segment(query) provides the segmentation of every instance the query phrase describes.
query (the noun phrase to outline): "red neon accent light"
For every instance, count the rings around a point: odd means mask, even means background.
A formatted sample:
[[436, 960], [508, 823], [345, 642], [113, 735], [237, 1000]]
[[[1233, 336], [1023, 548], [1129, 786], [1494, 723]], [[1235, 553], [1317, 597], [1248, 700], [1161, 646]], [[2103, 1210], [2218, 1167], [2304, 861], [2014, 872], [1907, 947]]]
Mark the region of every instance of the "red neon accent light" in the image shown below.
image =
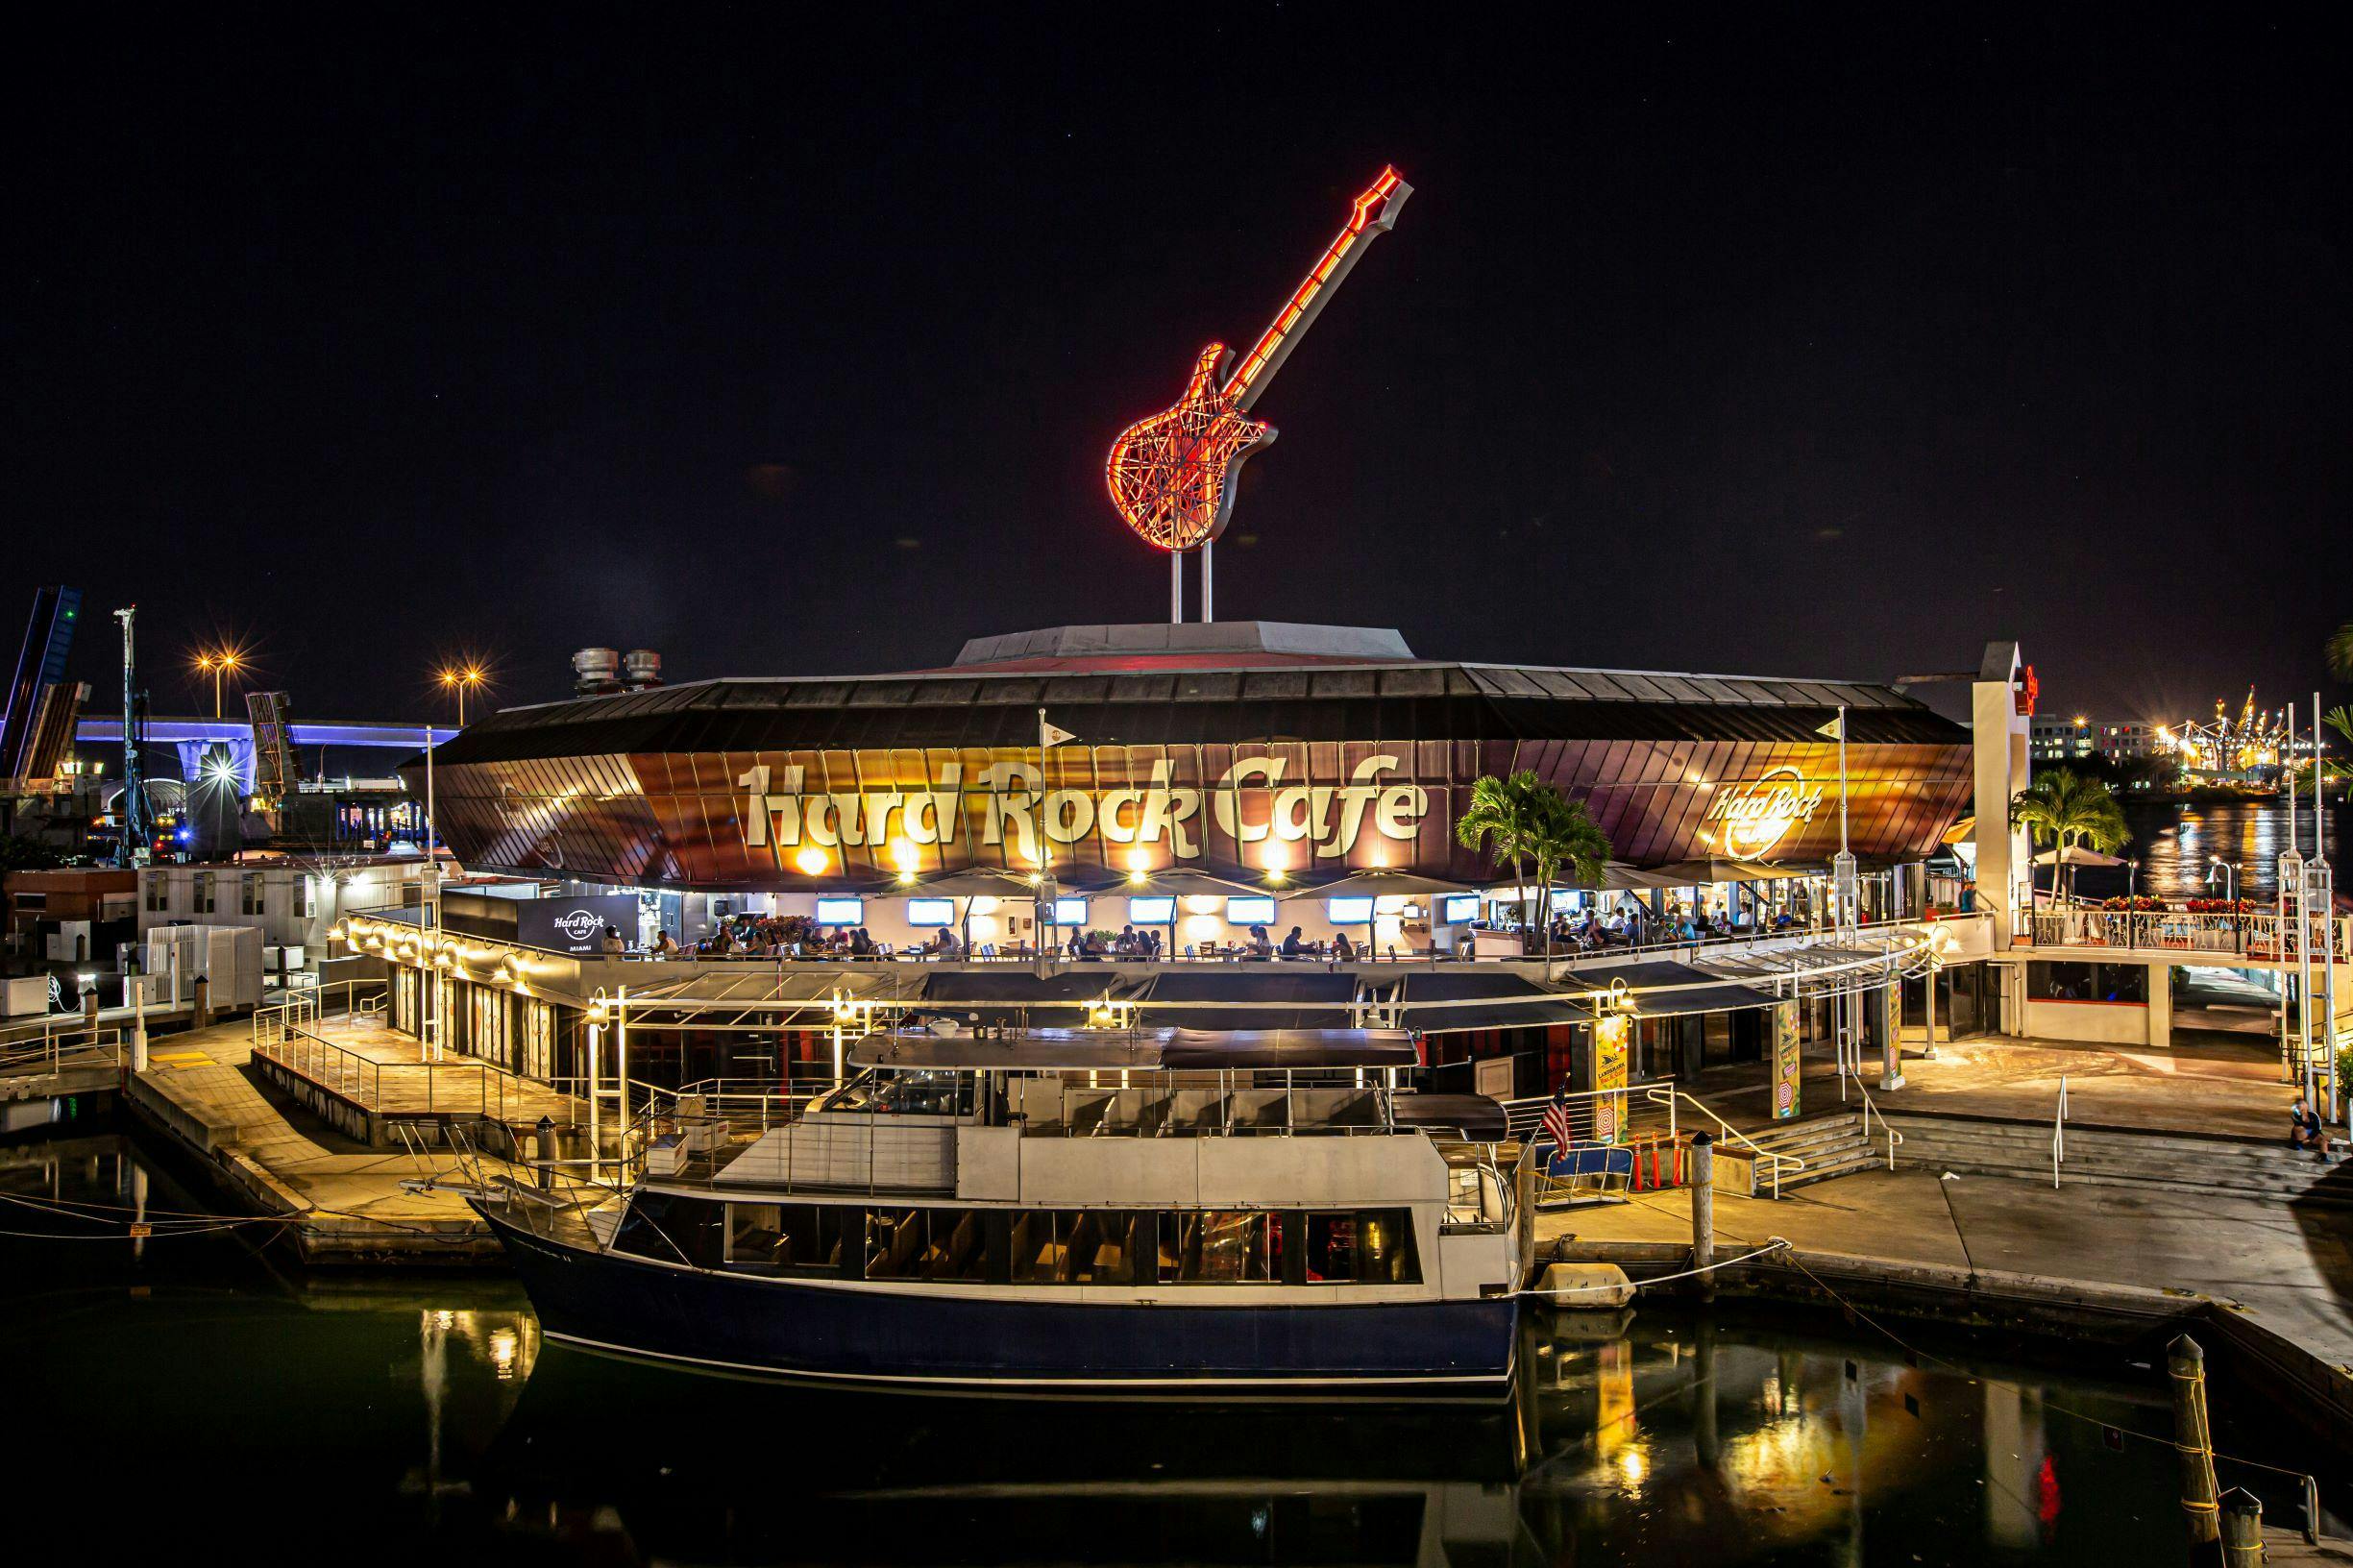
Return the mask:
[[1390, 229], [1412, 188], [1391, 168], [1385, 168], [1375, 184], [1353, 202], [1350, 219], [1231, 376], [1222, 375], [1232, 351], [1214, 342], [1199, 354], [1183, 397], [1168, 409], [1130, 426], [1115, 442], [1107, 462], [1107, 482], [1115, 505], [1128, 525], [1149, 543], [1172, 552], [1194, 549], [1222, 532], [1231, 514], [1235, 477], [1245, 458], [1276, 438], [1273, 426], [1245, 416], [1372, 237]]

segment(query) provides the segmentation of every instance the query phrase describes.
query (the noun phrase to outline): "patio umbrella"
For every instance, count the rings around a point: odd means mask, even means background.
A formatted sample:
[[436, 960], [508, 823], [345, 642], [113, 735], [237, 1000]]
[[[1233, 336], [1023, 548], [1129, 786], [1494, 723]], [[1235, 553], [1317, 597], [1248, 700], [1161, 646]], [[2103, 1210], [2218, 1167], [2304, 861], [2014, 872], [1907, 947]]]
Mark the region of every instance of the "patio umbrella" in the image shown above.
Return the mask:
[[[2124, 867], [2128, 863], [2125, 859], [2101, 853], [2079, 845], [2069, 845], [2064, 851], [2064, 864], [2070, 866], [2113, 869]], [[2043, 851], [2033, 857], [2033, 865], [2049, 866], [2063, 859], [2059, 850]]]

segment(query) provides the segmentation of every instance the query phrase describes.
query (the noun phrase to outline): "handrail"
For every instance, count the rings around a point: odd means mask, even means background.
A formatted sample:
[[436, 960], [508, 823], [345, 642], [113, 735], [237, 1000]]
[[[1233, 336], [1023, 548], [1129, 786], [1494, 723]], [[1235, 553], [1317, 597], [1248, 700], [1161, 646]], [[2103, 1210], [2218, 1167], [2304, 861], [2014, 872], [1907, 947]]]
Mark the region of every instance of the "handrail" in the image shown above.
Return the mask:
[[1858, 1076], [1856, 1086], [1861, 1091], [1863, 1103], [1862, 1132], [1866, 1144], [1870, 1137], [1871, 1118], [1875, 1114], [1887, 1138], [1887, 1168], [1892, 1172], [1896, 1167], [1896, 1148], [1904, 1141], [1902, 1135], [1894, 1128], [1882, 1112], [1878, 1111], [1867, 1089], [1862, 1085]]
[[68, 1030], [46, 1031], [38, 1038], [28, 1036], [0, 1042], [0, 1073], [14, 1073], [33, 1067], [44, 1067], [52, 1075], [69, 1066], [86, 1066], [101, 1064], [121, 1065], [124, 1031], [118, 1026], [103, 1026], [93, 1031], [76, 1017], [75, 1026]]
[[1782, 1168], [1785, 1164], [1795, 1173], [1802, 1173], [1806, 1167], [1804, 1160], [1797, 1156], [1763, 1148], [1695, 1097], [1670, 1085], [1646, 1087], [1645, 1098], [1668, 1106], [1672, 1119], [1676, 1100], [1685, 1100], [1713, 1122], [1724, 1136], [1745, 1145], [1752, 1158], [1769, 1162], [1773, 1185], [1773, 1196], [1777, 1200], [1781, 1194]]
[[2065, 1121], [2068, 1106], [2068, 1077], [2063, 1074], [2060, 1079], [2054, 1122], [2054, 1133], [2052, 1143], [2053, 1189], [2060, 1188], [2060, 1168], [2064, 1159], [2065, 1143]]

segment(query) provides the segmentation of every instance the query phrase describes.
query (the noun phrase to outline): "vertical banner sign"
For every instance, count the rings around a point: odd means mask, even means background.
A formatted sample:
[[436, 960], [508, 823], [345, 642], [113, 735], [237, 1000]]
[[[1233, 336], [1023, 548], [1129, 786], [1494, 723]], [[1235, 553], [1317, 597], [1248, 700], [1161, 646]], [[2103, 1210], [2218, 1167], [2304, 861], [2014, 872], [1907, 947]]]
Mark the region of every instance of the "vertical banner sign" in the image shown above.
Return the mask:
[[1798, 1116], [1801, 1101], [1801, 1039], [1799, 1004], [1792, 1000], [1778, 1003], [1774, 1010], [1774, 1035], [1773, 1049], [1774, 1086], [1773, 1115], [1776, 1119], [1789, 1119]]
[[1886, 983], [1883, 1017], [1886, 1035], [1881, 1046], [1895, 1059], [1900, 1061], [1901, 1020], [1902, 1012], [1901, 980], [1892, 975]]
[[1593, 1027], [1596, 1051], [1595, 1086], [1598, 1092], [1595, 1110], [1595, 1140], [1609, 1143], [1623, 1142], [1625, 1131], [1624, 1104], [1629, 1073], [1628, 1040], [1630, 1020], [1621, 1015], [1598, 1018]]

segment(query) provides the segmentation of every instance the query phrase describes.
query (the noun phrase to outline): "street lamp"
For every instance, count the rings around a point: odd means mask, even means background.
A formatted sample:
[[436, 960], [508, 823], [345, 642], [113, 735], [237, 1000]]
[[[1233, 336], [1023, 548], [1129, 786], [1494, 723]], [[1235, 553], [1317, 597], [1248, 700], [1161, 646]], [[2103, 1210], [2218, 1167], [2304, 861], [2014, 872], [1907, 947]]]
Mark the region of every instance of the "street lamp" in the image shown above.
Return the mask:
[[233, 649], [225, 648], [217, 649], [201, 650], [196, 661], [199, 671], [211, 674], [214, 685], [216, 721], [223, 717], [223, 676], [243, 668], [241, 652]]
[[447, 690], [454, 691], [459, 727], [464, 725], [465, 700], [468, 690], [485, 684], [486, 676], [480, 666], [471, 664], [460, 667], [444, 668], [439, 674], [440, 684]]
[[2241, 864], [2234, 862], [2227, 862], [2216, 855], [2209, 855], [2210, 866], [2205, 880], [2209, 887], [2214, 883], [2216, 870], [2220, 870], [2225, 875], [2226, 898], [2235, 908], [2237, 900], [2236, 885]]

